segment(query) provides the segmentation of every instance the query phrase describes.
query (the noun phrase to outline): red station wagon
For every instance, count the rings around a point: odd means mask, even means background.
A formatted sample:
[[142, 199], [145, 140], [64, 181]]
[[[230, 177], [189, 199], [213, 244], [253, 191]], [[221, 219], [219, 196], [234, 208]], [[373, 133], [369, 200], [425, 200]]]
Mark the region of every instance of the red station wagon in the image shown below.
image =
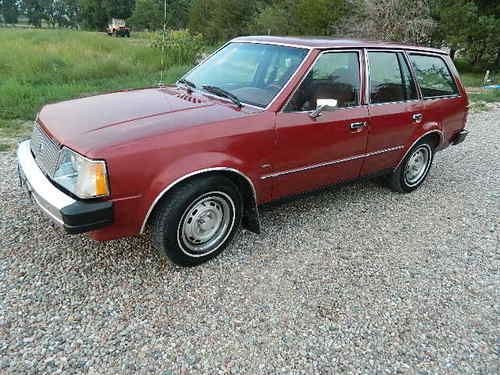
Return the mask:
[[123, 91], [46, 105], [37, 116], [31, 140], [23, 141], [18, 148], [19, 174], [23, 184], [43, 211], [69, 233], [87, 232], [95, 240], [110, 240], [144, 233], [149, 227], [156, 247], [178, 265], [196, 265], [217, 255], [225, 248], [241, 224], [250, 231], [260, 232], [258, 206], [277, 199], [328, 185], [369, 176], [385, 176], [389, 186], [397, 192], [409, 192], [419, 187], [427, 176], [435, 152], [465, 140], [468, 99], [451, 59], [441, 50], [395, 44], [348, 40], [269, 37], [240, 37], [229, 42], [189, 72], [173, 86]]

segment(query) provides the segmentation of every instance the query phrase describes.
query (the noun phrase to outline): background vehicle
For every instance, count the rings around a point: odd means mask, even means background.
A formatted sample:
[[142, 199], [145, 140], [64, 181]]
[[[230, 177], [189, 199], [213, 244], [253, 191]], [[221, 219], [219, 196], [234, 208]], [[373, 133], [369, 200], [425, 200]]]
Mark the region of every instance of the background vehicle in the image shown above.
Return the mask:
[[425, 181], [436, 151], [465, 140], [468, 99], [450, 58], [442, 51], [429, 48], [357, 41], [266, 37], [242, 37], [231, 41], [179, 80], [176, 86], [126, 91], [79, 99], [45, 106], [38, 115], [31, 142], [22, 142], [18, 151], [21, 179], [45, 212], [70, 232], [89, 232], [94, 239], [106, 240], [143, 233], [150, 226], [155, 246], [179, 265], [195, 265], [214, 257], [226, 247], [241, 223], [249, 229], [259, 233], [258, 205], [293, 194], [363, 177], [384, 175], [394, 191], [411, 192]]
[[119, 19], [113, 18], [111, 22], [108, 26], [106, 31], [108, 35], [118, 37], [118, 36], [125, 37], [130, 37], [130, 30], [128, 26], [127, 28], [125, 21], [121, 19]]

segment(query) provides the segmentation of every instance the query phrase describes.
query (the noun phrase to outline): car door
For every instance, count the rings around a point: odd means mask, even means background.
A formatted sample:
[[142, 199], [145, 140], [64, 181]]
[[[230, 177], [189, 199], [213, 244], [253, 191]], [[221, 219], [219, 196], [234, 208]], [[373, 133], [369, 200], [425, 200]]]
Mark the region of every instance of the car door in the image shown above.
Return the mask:
[[[361, 104], [362, 73], [361, 51], [352, 50], [348, 51], [325, 51], [320, 54], [281, 112], [276, 114], [276, 133], [277, 145], [273, 160], [273, 171], [262, 178], [273, 181], [273, 197], [277, 198], [310, 190], [326, 185], [358, 177], [362, 163], [361, 156], [365, 150], [367, 137], [366, 128], [368, 117], [367, 107]], [[329, 104], [315, 117], [318, 101], [320, 104], [325, 101]]]
[[418, 96], [417, 89], [409, 68], [407, 60], [403, 51], [367, 50], [366, 54], [368, 65], [368, 82], [367, 99], [370, 118], [369, 123], [369, 133], [366, 152], [368, 156], [364, 159], [361, 175], [370, 175], [394, 167], [402, 156], [405, 147], [414, 132], [414, 128], [422, 122], [422, 103]]
[[413, 52], [408, 54], [412, 66], [423, 97], [423, 103], [422, 114], [424, 123], [440, 124], [447, 141], [459, 131], [464, 128], [467, 116], [467, 99], [464, 92], [460, 93], [459, 87], [458, 77], [456, 71], [453, 75], [453, 64], [448, 56], [417, 52]]

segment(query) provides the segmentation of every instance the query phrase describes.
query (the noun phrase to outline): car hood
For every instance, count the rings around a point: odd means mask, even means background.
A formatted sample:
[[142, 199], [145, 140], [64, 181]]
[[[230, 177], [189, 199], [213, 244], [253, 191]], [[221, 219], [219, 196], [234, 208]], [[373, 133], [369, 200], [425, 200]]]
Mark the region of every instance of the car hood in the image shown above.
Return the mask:
[[259, 111], [251, 107], [245, 107], [241, 109], [231, 103], [198, 93], [188, 94], [183, 88], [169, 87], [120, 91], [101, 95], [87, 97], [51, 104], [44, 106], [38, 116], [38, 121], [47, 133], [58, 142], [83, 153], [91, 150], [150, 136], [156, 135], [177, 129], [236, 118], [249, 115]]

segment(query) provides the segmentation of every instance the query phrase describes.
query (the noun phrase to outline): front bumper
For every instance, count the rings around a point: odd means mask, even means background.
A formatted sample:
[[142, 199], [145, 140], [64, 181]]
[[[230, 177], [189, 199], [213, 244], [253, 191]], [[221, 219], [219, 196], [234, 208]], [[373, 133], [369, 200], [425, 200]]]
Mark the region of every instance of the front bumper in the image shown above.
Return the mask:
[[82, 233], [101, 228], [111, 224], [113, 221], [113, 204], [107, 201], [91, 202], [78, 201], [57, 188], [44, 174], [38, 166], [31, 152], [30, 141], [28, 140], [19, 144], [17, 152], [18, 164], [18, 170], [21, 184], [42, 210], [56, 223], [61, 226], [69, 233]]

